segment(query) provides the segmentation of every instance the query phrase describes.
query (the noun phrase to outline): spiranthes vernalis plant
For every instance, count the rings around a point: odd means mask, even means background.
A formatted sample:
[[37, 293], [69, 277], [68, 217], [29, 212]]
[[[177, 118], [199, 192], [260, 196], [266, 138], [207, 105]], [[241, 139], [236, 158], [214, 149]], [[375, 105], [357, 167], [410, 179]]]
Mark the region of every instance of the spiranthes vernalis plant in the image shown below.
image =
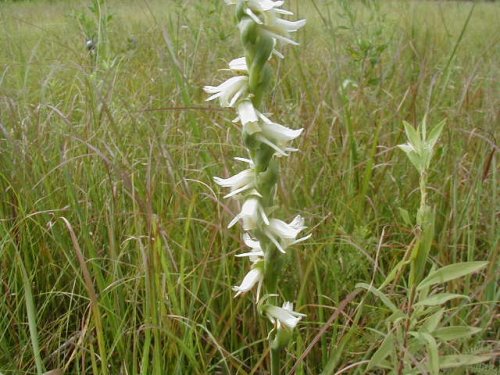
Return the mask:
[[280, 306], [277, 286], [282, 266], [282, 259], [290, 246], [307, 239], [311, 235], [300, 238], [300, 233], [305, 229], [304, 220], [299, 214], [290, 223], [273, 217], [276, 210], [276, 188], [279, 177], [279, 157], [285, 157], [297, 150], [289, 145], [300, 136], [304, 129], [292, 129], [275, 122], [264, 111], [263, 99], [270, 82], [272, 73], [269, 60], [273, 58], [284, 59], [283, 55], [277, 48], [284, 45], [299, 45], [290, 35], [305, 25], [305, 20], [291, 21], [283, 18], [294, 14], [282, 8], [284, 1], [259, 0], [225, 0], [226, 4], [236, 6], [236, 18], [244, 50], [244, 56], [229, 61], [229, 69], [234, 75], [218, 86], [205, 86], [204, 90], [211, 95], [207, 100], [218, 99], [222, 107], [234, 108], [237, 116], [235, 122], [240, 123], [243, 142], [248, 151], [248, 157], [236, 159], [248, 165], [245, 169], [230, 178], [213, 178], [217, 184], [230, 190], [224, 198], [234, 198], [241, 202], [241, 210], [229, 224], [229, 228], [240, 222], [244, 232], [243, 240], [249, 251], [237, 256], [243, 258], [248, 258], [251, 264], [250, 269], [239, 285], [233, 288], [236, 297], [255, 290], [255, 300], [259, 312], [273, 324], [269, 336], [271, 351], [271, 367], [273, 375], [279, 372], [279, 354], [290, 342], [294, 328], [305, 315], [294, 311], [292, 302], [286, 301]]

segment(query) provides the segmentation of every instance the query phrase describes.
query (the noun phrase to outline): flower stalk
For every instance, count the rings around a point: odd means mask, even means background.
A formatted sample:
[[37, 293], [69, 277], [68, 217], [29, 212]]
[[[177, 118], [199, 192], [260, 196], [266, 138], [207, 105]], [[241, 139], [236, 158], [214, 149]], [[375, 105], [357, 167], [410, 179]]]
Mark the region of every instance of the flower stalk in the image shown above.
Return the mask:
[[[256, 302], [260, 313], [268, 318], [273, 325], [269, 335], [271, 350], [271, 374], [278, 374], [280, 369], [280, 353], [291, 341], [293, 330], [298, 323], [305, 315], [295, 312], [291, 302], [285, 302], [282, 307], [278, 307], [278, 284], [284, 258], [289, 247], [310, 237], [298, 238], [300, 232], [306, 229], [303, 218], [299, 215], [289, 223], [273, 217], [277, 207], [276, 194], [280, 171], [279, 159], [297, 150], [290, 147], [290, 143], [300, 136], [304, 129], [292, 129], [273, 121], [263, 112], [265, 95], [271, 83], [272, 71], [269, 61], [274, 57], [285, 58], [276, 48], [280, 45], [299, 45], [289, 36], [305, 25], [305, 20], [290, 21], [281, 17], [294, 14], [282, 8], [284, 1], [261, 0], [225, 0], [226, 4], [236, 6], [236, 18], [245, 56], [232, 60], [229, 64], [229, 71], [237, 74], [218, 86], [205, 86], [204, 90], [211, 95], [207, 100], [218, 99], [223, 107], [233, 107], [238, 116], [235, 121], [241, 125], [243, 143], [247, 149], [250, 158], [237, 158], [249, 164], [249, 168], [229, 178], [214, 177], [215, 182], [224, 188], [230, 188], [229, 193], [224, 197], [236, 199], [242, 203], [240, 211], [230, 223], [229, 228], [240, 222], [244, 232], [243, 241], [252, 251], [238, 255], [242, 258], [248, 258], [252, 264], [250, 269], [239, 286], [233, 288], [237, 296], [247, 293], [256, 288]], [[265, 295], [260, 295], [262, 285], [265, 290]]]

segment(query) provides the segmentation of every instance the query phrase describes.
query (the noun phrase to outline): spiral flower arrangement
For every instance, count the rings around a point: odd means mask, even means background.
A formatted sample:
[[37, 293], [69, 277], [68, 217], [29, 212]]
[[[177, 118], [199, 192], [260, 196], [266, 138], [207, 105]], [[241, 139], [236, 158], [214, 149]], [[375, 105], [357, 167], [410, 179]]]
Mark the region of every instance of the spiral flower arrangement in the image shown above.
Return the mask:
[[[272, 76], [272, 71], [268, 62], [273, 58], [284, 58], [283, 54], [276, 49], [279, 45], [299, 45], [289, 36], [305, 25], [305, 20], [290, 21], [281, 17], [294, 14], [282, 8], [284, 1], [259, 0], [225, 0], [226, 4], [236, 6], [236, 17], [245, 55], [230, 62], [229, 69], [235, 75], [218, 86], [205, 86], [204, 90], [211, 95], [207, 101], [218, 99], [222, 107], [234, 108], [237, 114], [235, 121], [241, 124], [243, 143], [248, 150], [249, 158], [235, 158], [248, 165], [246, 169], [229, 178], [213, 178], [217, 184], [230, 190], [225, 198], [233, 198], [242, 202], [241, 210], [229, 224], [228, 229], [240, 222], [244, 232], [243, 240], [250, 251], [236, 256], [249, 259], [252, 265], [240, 285], [234, 287], [235, 297], [256, 289], [256, 302], [260, 313], [271, 321], [273, 325], [269, 335], [271, 347], [271, 365], [273, 375], [279, 372], [279, 352], [288, 345], [293, 330], [304, 315], [294, 311], [292, 302], [285, 301], [281, 307], [276, 305], [279, 299], [277, 285], [281, 270], [283, 258], [290, 246], [308, 239], [310, 235], [300, 238], [299, 234], [305, 229], [304, 220], [299, 214], [289, 223], [272, 216], [276, 210], [276, 190], [279, 177], [279, 158], [287, 156], [298, 149], [290, 147], [290, 143], [301, 135], [303, 129], [295, 130], [274, 122], [263, 111], [263, 98]], [[261, 297], [261, 291], [264, 286], [265, 294]]]

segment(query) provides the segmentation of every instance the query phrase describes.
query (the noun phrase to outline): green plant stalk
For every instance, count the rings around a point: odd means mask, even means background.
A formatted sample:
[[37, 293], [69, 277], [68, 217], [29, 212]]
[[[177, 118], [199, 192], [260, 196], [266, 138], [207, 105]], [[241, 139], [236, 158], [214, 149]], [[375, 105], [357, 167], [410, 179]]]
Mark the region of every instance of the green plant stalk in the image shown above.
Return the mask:
[[42, 359], [40, 353], [39, 338], [36, 320], [36, 311], [33, 299], [33, 296], [28, 275], [21, 258], [20, 254], [16, 250], [16, 255], [18, 259], [18, 263], [21, 273], [22, 277], [25, 296], [26, 308], [27, 312], [30, 335], [33, 351], [37, 372], [40, 375], [44, 373], [44, 368]]
[[[236, 14], [239, 21], [239, 27], [241, 35], [241, 40], [244, 47], [249, 79], [249, 90], [252, 95], [252, 104], [256, 109], [260, 109], [263, 97], [271, 79], [272, 73], [267, 63], [274, 47], [274, 40], [260, 32], [253, 21], [241, 13], [241, 1]], [[279, 178], [279, 163], [273, 158], [274, 150], [270, 147], [254, 139], [253, 135], [243, 133], [243, 141], [249, 150], [257, 172], [257, 188], [262, 196], [261, 203], [264, 209], [273, 207], [277, 182]], [[261, 231], [257, 230], [254, 234], [261, 244], [265, 254], [264, 282], [266, 293], [270, 295], [276, 295], [279, 276], [281, 272], [282, 263], [278, 249], [268, 240], [266, 235]], [[270, 338], [271, 374], [278, 375], [280, 370], [280, 354], [284, 344], [278, 331]], [[276, 301], [276, 296], [270, 298]]]
[[427, 171], [423, 170], [420, 175], [419, 185], [420, 189], [420, 206], [417, 213], [417, 221], [418, 231], [416, 235], [416, 244], [412, 249], [410, 269], [409, 283], [410, 289], [413, 289], [419, 281], [422, 276], [428, 252], [424, 239], [429, 236], [430, 225], [429, 224], [429, 208], [427, 205]]

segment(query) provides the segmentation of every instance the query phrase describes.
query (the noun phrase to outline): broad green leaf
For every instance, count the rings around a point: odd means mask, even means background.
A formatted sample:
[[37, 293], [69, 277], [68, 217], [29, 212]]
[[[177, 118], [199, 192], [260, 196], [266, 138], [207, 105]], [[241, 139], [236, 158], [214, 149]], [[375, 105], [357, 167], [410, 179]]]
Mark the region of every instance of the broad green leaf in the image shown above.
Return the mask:
[[485, 261], [479, 261], [475, 262], [470, 262], [458, 263], [447, 266], [444, 267], [432, 272], [418, 285], [417, 290], [430, 286], [437, 284], [444, 283], [464, 276], [478, 271], [486, 266], [489, 263]]
[[439, 138], [446, 122], [446, 120], [443, 120], [437, 125], [432, 129], [426, 142], [431, 150], [433, 149]]
[[427, 133], [427, 112], [424, 116], [420, 125], [418, 128], [421, 134], [421, 139], [424, 140], [426, 139]]
[[437, 344], [433, 336], [428, 333], [422, 332], [417, 332], [411, 331], [410, 334], [418, 340], [425, 343], [426, 348], [429, 355], [429, 370], [432, 375], [439, 375], [439, 356]]
[[373, 355], [369, 362], [366, 370], [369, 370], [374, 367], [378, 367], [382, 365], [385, 359], [394, 349], [394, 339], [392, 335], [388, 334], [385, 338], [377, 351]]
[[460, 298], [464, 298], [468, 299], [470, 298], [464, 295], [449, 293], [439, 293], [426, 298], [416, 303], [415, 306], [434, 306], [441, 305], [453, 299]]
[[399, 207], [401, 208], [398, 208], [400, 215], [402, 218], [404, 223], [408, 226], [412, 226], [413, 224], [411, 219], [410, 218], [409, 213], [406, 209]]
[[386, 278], [378, 289], [381, 290], [391, 283], [395, 278], [396, 276], [404, 266], [408, 265], [411, 261], [411, 259], [407, 259], [406, 261], [402, 260], [394, 267]]
[[405, 151], [407, 156], [411, 163], [412, 163], [419, 173], [420, 173], [423, 171], [423, 167], [424, 165], [418, 153], [414, 151], [412, 152], [407, 152]]
[[405, 121], [403, 121], [403, 123], [407, 139], [412, 146], [418, 150], [421, 148], [421, 141], [420, 136], [417, 131], [412, 125]]
[[418, 244], [418, 249], [415, 255], [414, 268], [410, 286], [412, 287], [420, 282], [424, 276], [425, 267], [429, 257], [429, 254], [434, 236], [434, 226], [435, 212], [426, 206], [421, 209], [419, 209], [417, 217], [417, 222], [421, 227], [422, 231], [420, 240]]
[[466, 326], [450, 326], [448, 327], [438, 328], [432, 332], [433, 336], [443, 341], [447, 341], [465, 338], [469, 337], [481, 331], [481, 328]]
[[426, 319], [422, 325], [420, 330], [422, 331], [429, 332], [433, 332], [438, 326], [443, 316], [445, 310], [442, 308], [433, 314], [428, 318]]
[[385, 294], [376, 288], [368, 284], [364, 283], [359, 283], [354, 287], [364, 289], [372, 293], [381, 300], [384, 305], [390, 309], [393, 313], [404, 314], [401, 310], [396, 307]]
[[440, 368], [443, 369], [455, 368], [459, 367], [468, 366], [485, 362], [492, 359], [495, 355], [477, 355], [461, 354], [453, 355], [441, 356], [440, 361]]

